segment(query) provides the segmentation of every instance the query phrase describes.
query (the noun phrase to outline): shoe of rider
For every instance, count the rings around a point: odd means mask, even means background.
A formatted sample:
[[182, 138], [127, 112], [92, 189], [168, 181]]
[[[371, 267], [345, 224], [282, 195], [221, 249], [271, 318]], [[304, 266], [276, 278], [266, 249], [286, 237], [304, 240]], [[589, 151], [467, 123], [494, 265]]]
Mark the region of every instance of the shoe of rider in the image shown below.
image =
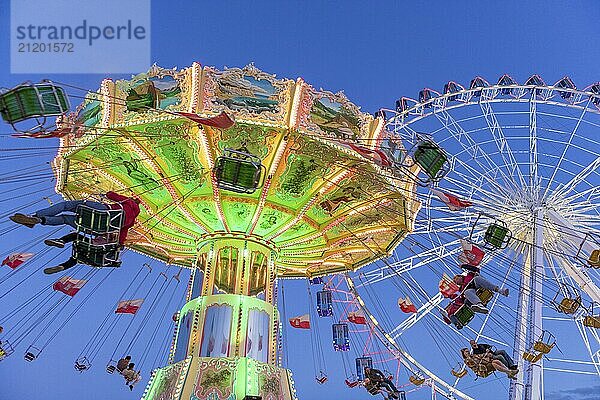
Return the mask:
[[471, 309], [474, 311], [479, 313], [488, 314], [489, 310], [482, 304], [484, 303], [478, 303], [473, 305], [472, 304]]
[[62, 265], [57, 265], [59, 266], [51, 267], [44, 269], [44, 273], [47, 274], [52, 274], [60, 272], [65, 270], [65, 267]]

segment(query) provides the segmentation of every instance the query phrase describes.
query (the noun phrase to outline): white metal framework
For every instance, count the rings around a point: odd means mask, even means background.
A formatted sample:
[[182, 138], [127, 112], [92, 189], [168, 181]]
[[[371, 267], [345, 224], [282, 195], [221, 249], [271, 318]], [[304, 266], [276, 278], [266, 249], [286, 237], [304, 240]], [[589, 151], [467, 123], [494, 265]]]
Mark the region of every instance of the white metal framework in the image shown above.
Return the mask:
[[[535, 75], [524, 86], [505, 76], [495, 85], [473, 81], [469, 90], [458, 86], [443, 95], [428, 89], [419, 101], [404, 99], [388, 118], [387, 129], [407, 145], [414, 145], [419, 134], [426, 133], [450, 156], [451, 171], [435, 188], [472, 202], [473, 206], [451, 212], [428, 187], [419, 188], [417, 195], [423, 206], [416, 220], [415, 231], [400, 244], [392, 260], [382, 261], [348, 276], [348, 280], [382, 339], [408, 364], [433, 380], [446, 397], [469, 398], [470, 390], [452, 391], [466, 379], [449, 376], [449, 370], [426, 369], [422, 347], [430, 343], [449, 363], [460, 362], [459, 349], [468, 346], [467, 339], [480, 340], [511, 351], [520, 369], [517, 379], [509, 384], [505, 377], [485, 378], [483, 386], [494, 385], [512, 399], [544, 399], [544, 371], [600, 376], [600, 331], [582, 324], [593, 300], [600, 304], [600, 270], [586, 267], [586, 257], [599, 245], [589, 237], [600, 238], [600, 120], [598, 84], [580, 91], [565, 78], [553, 85], [546, 85]], [[482, 242], [485, 228], [496, 220], [505, 223], [513, 234], [507, 248], [486, 252], [481, 274], [495, 284], [511, 290], [508, 298], [495, 296], [488, 306], [489, 315], [479, 315], [461, 332], [444, 323], [438, 313], [448, 303], [437, 292], [437, 283], [443, 274], [460, 274], [458, 256], [462, 251], [459, 240], [471, 238], [476, 245]], [[558, 347], [535, 364], [524, 361], [521, 354], [530, 350], [545, 330], [555, 333]], [[583, 303], [576, 313], [567, 315], [556, 310], [554, 294], [567, 291], [580, 293]], [[399, 297], [409, 295], [419, 310], [415, 315], [407, 316], [387, 306]]]

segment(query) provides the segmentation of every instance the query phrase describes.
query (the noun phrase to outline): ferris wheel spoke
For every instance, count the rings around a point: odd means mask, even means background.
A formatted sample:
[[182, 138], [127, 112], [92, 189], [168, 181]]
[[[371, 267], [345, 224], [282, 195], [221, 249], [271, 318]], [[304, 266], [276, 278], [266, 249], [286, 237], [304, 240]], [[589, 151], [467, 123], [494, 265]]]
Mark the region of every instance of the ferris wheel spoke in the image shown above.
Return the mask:
[[491, 102], [487, 101], [486, 94], [490, 92], [483, 90], [479, 104], [491, 134], [504, 162], [505, 169], [506, 169], [510, 176], [517, 176], [522, 186], [526, 185], [524, 177], [514, 156], [513, 152], [500, 124], [499, 123], [496, 115], [493, 110]]
[[442, 261], [448, 270], [452, 270], [444, 261], [445, 258], [458, 254], [460, 250], [460, 241], [458, 239], [446, 244], [424, 250], [418, 253], [405, 258], [400, 261], [388, 264], [380, 267], [375, 270], [361, 273], [361, 277], [367, 280], [356, 287], [372, 285], [390, 278], [400, 276], [420, 267], [428, 265], [436, 261]]
[[444, 298], [442, 296], [440, 292], [428, 300], [418, 310], [395, 327], [389, 331], [390, 335], [396, 340], [405, 332], [412, 327], [428, 314], [437, 308]]
[[[600, 168], [600, 154], [596, 159], [569, 180], [566, 184], [562, 185], [554, 191], [551, 195], [551, 197], [562, 197], [574, 190], [577, 186], [583, 182], [593, 173], [598, 173], [598, 169]], [[594, 189], [594, 193], [598, 191], [596, 186]]]
[[569, 138], [565, 145], [561, 155], [546, 185], [542, 198], [546, 197], [551, 187], [569, 148], [582, 121], [588, 109], [588, 107], [591, 101], [591, 97], [582, 111], [579, 118], [570, 133]]
[[[493, 161], [493, 160], [462, 127], [457, 120], [452, 117], [448, 111], [444, 109], [440, 109], [435, 115], [439, 121], [452, 136], [472, 158], [477, 163], [483, 172], [489, 170], [500, 173], [506, 186], [515, 186], [514, 181], [505, 174], [502, 171], [501, 167]], [[487, 167], [480, 162], [479, 154], [487, 162]], [[494, 184], [499, 190], [503, 190], [503, 188], [500, 184], [493, 182], [489, 182]], [[464, 145], [466, 140], [468, 146]]]

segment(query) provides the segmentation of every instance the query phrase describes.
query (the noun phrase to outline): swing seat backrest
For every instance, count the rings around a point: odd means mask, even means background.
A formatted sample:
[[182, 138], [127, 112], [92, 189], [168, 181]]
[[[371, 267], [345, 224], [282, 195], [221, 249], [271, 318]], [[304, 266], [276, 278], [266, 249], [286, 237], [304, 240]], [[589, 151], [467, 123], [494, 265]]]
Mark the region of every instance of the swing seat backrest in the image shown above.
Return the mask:
[[588, 327], [599, 329], [600, 329], [600, 315], [596, 316], [593, 316], [589, 315], [584, 317], [583, 324]]
[[458, 371], [458, 372], [453, 369], [451, 370], [451, 374], [456, 377], [459, 378], [461, 378], [467, 375], [468, 372], [467, 372], [466, 368], [461, 369], [463, 370]]
[[588, 264], [593, 267], [598, 268], [600, 267], [600, 249], [597, 249], [593, 250], [588, 259]]
[[484, 235], [484, 239], [485, 243], [497, 249], [501, 249], [506, 247], [510, 238], [510, 233], [509, 228], [495, 223], [488, 226]]
[[112, 234], [117, 234], [116, 240], [118, 241], [118, 233], [121, 229], [123, 218], [123, 210], [98, 210], [82, 205], [77, 208], [76, 215], [76, 224], [79, 231], [89, 234], [101, 235]]
[[493, 296], [493, 292], [491, 290], [483, 288], [478, 288], [476, 292], [476, 294], [484, 305], [488, 305], [486, 304], [491, 300]]
[[533, 349], [538, 352], [543, 354], [547, 354], [551, 351], [555, 344], [556, 343], [547, 343], [539, 341], [536, 341], [534, 344]]
[[559, 311], [560, 311], [566, 314], [573, 314], [578, 310], [581, 305], [581, 297], [577, 296], [579, 297], [573, 299], [569, 298], [563, 298], [558, 306]]
[[53, 116], [57, 116], [63, 114], [69, 110], [69, 103], [66, 94], [62, 88], [48, 82], [45, 83], [20, 85], [0, 95], [0, 114], [7, 123], [14, 124], [30, 118]]
[[425, 378], [412, 375], [409, 377], [409, 381], [413, 384], [417, 386], [418, 386], [422, 385], [425, 381]]
[[429, 177], [430, 179], [435, 180], [439, 178], [443, 168], [448, 161], [448, 158], [444, 152], [433, 141], [425, 141], [418, 144], [413, 156], [414, 161], [418, 164]]
[[475, 314], [472, 310], [468, 305], [465, 304], [459, 308], [454, 314], [454, 315], [463, 326], [465, 326], [473, 319]]
[[263, 167], [259, 158], [251, 154], [231, 149], [225, 149], [224, 154], [216, 159], [214, 171], [215, 179], [219, 188], [239, 193], [251, 194], [259, 187], [263, 170]]

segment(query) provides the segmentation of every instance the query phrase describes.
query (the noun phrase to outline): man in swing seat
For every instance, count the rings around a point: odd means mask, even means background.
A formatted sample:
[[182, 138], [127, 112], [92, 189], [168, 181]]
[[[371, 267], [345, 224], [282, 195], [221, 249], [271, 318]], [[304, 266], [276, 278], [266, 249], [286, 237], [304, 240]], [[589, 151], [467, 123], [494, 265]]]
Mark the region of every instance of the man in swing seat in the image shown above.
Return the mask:
[[492, 372], [497, 371], [506, 373], [507, 377], [511, 379], [516, 379], [516, 375], [518, 374], [518, 370], [510, 369], [498, 359], [495, 359], [493, 353], [488, 350], [484, 353], [478, 354], [471, 354], [468, 348], [461, 349], [461, 354], [465, 365], [473, 371], [476, 376], [484, 378], [490, 375]]
[[374, 389], [369, 390], [370, 385], [374, 385], [378, 389], [383, 389], [389, 394], [389, 398], [395, 399], [399, 399], [399, 392], [391, 380], [383, 374], [383, 372], [375, 368], [371, 368], [367, 366], [364, 370], [365, 372], [365, 386], [371, 395], [373, 390]]
[[514, 362], [508, 353], [504, 350], [493, 350], [492, 346], [488, 344], [484, 343], [478, 343], [474, 340], [470, 340], [470, 344], [472, 348], [472, 353], [475, 355], [484, 354], [489, 351], [493, 356], [493, 358], [497, 360], [502, 362], [505, 366], [511, 370], [518, 370], [518, 365], [514, 363]]
[[123, 376], [126, 382], [126, 384], [130, 389], [132, 391], [135, 385], [141, 381], [141, 374], [140, 376], [141, 371], [136, 371], [134, 370], [135, 364], [133, 363], [129, 363], [127, 367], [122, 373]]
[[[38, 224], [52, 226], [69, 225], [77, 230], [76, 219], [76, 211], [79, 206], [85, 206], [97, 210], [123, 210], [123, 219], [119, 234], [119, 245], [122, 247], [125, 243], [128, 231], [134, 224], [136, 219], [140, 212], [139, 204], [140, 200], [136, 198], [131, 198], [110, 191], [104, 196], [115, 203], [107, 203], [85, 200], [77, 200], [60, 202], [51, 206], [37, 211], [30, 215], [17, 213], [9, 217], [12, 221], [31, 228]], [[73, 242], [81, 237], [77, 232], [72, 232], [58, 239], [48, 239], [43, 242], [47, 245], [62, 248], [69, 242]], [[44, 273], [51, 274], [63, 271], [77, 265], [77, 259], [72, 257], [55, 267], [45, 268]], [[97, 245], [102, 245], [109, 239], [100, 235], [92, 239], [92, 244]], [[110, 266], [117, 266], [121, 263], [117, 263]]]
[[506, 297], [509, 295], [509, 289], [507, 288], [502, 289], [498, 286], [493, 284], [478, 274], [470, 271], [463, 275], [456, 275], [453, 279], [454, 283], [458, 285], [460, 290], [466, 299], [470, 304], [471, 309], [475, 312], [486, 314], [490, 311], [485, 306], [477, 295], [477, 289], [483, 288], [502, 295]]

